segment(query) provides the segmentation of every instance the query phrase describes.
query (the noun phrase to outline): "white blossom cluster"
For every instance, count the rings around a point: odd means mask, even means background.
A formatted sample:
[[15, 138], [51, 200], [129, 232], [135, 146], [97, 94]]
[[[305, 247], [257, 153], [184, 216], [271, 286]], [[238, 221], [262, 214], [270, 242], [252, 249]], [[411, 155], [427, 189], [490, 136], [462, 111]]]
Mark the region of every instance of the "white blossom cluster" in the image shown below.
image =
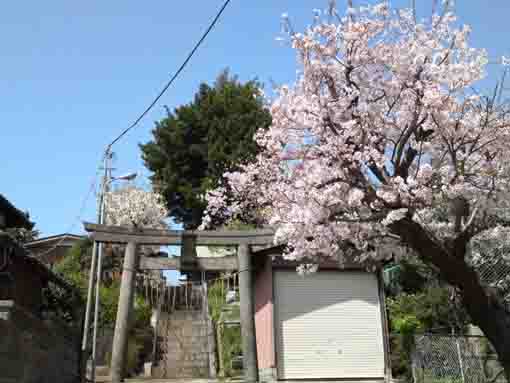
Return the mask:
[[165, 221], [168, 214], [163, 197], [157, 193], [151, 191], [147, 191], [137, 187], [132, 186], [105, 193], [105, 210], [106, 224], [113, 225], [141, 228], [159, 228], [164, 229], [168, 227]]

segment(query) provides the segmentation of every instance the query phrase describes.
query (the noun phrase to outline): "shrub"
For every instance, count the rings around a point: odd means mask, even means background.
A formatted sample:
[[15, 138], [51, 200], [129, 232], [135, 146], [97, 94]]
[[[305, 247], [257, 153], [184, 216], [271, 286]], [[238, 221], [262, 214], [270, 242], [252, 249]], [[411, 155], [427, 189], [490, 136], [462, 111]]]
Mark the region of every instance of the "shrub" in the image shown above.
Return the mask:
[[411, 366], [411, 353], [414, 346], [414, 335], [418, 332], [437, 331], [448, 334], [453, 326], [459, 334], [468, 323], [468, 318], [464, 311], [452, 305], [449, 299], [449, 290], [445, 287], [428, 286], [418, 293], [412, 294], [403, 293], [393, 298], [387, 298], [386, 305], [389, 312], [390, 328], [393, 334], [391, 341], [391, 355], [393, 375], [409, 379], [412, 375]]
[[[145, 354], [151, 349], [152, 335], [152, 330], [150, 330], [150, 319], [152, 312], [151, 308], [147, 301], [141, 296], [135, 294], [134, 311], [134, 316], [128, 344], [128, 351], [126, 364], [128, 373], [132, 373], [140, 369], [141, 362]], [[87, 297], [88, 281], [92, 243], [90, 240], [86, 239], [77, 243], [71, 249], [61, 262], [56, 265], [56, 271], [65, 279], [78, 288], [83, 299], [85, 302]], [[99, 289], [100, 301], [100, 306], [98, 323], [101, 328], [113, 328], [114, 326], [117, 313], [120, 290], [120, 280], [114, 280], [107, 284], [102, 284]], [[106, 360], [110, 361], [111, 353], [107, 353]]]
[[221, 282], [217, 282], [209, 288], [208, 293], [209, 311], [214, 324], [217, 329], [217, 341], [219, 345], [220, 354], [218, 356], [221, 361], [222, 370], [220, 372], [220, 376], [229, 377], [236, 375], [236, 370], [232, 368], [232, 363], [235, 357], [242, 354], [242, 340], [240, 326], [228, 326], [224, 324], [224, 320], [231, 321], [240, 319], [240, 309], [238, 305], [226, 305], [226, 290]]

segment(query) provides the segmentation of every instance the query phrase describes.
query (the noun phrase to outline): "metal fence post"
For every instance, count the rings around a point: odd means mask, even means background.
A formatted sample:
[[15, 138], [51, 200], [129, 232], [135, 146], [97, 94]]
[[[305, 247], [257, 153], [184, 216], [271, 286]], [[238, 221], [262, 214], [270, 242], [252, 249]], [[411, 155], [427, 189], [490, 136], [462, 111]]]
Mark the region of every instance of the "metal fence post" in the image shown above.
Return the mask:
[[464, 374], [463, 361], [460, 347], [459, 340], [458, 336], [454, 334], [456, 343], [459, 363], [462, 381], [462, 383], [465, 383], [465, 378]]

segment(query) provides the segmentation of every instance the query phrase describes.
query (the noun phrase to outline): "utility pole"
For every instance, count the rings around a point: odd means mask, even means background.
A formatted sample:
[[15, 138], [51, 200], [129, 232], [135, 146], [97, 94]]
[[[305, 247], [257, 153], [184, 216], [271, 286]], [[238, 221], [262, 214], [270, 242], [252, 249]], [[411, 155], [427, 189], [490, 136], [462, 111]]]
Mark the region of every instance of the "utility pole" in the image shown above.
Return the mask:
[[[97, 337], [100, 300], [100, 288], [102, 272], [102, 266], [103, 244], [98, 242], [97, 247], [98, 251], [97, 260], [97, 269], [95, 299], [94, 324], [93, 329], [92, 352], [92, 358], [91, 381], [96, 382], [95, 376], [97, 353]], [[108, 149], [105, 154], [104, 167], [104, 175], [102, 184], [102, 188], [100, 196], [100, 217], [99, 224], [104, 224], [105, 218], [105, 211], [104, 196], [108, 191], [111, 178], [111, 162], [113, 155]]]
[[[91, 381], [95, 382], [97, 333], [98, 326], [99, 306], [99, 289], [102, 270], [101, 271], [102, 257], [102, 244], [94, 241], [92, 253], [91, 268], [89, 276], [87, 300], [82, 346], [82, 351], [86, 356], [90, 321], [90, 314], [92, 306], [92, 297], [94, 290], [94, 283], [96, 284], [95, 289], [94, 323], [93, 330], [91, 370]], [[104, 157], [104, 173], [103, 178], [99, 192], [97, 208], [98, 210], [97, 222], [103, 225], [105, 212], [104, 203], [104, 195], [107, 190], [111, 176], [111, 162], [113, 153], [106, 151]], [[96, 278], [93, 277], [97, 270]]]
[[[91, 318], [92, 304], [92, 297], [94, 293], [94, 284], [95, 286], [95, 298], [93, 330], [91, 365], [91, 381], [96, 383], [95, 370], [96, 372], [97, 345], [98, 325], [100, 302], [100, 287], [102, 272], [102, 262], [103, 244], [94, 241], [92, 253], [91, 268], [89, 276], [87, 299], [84, 326], [82, 345], [82, 352], [85, 356], [87, 352], [88, 336]], [[116, 180], [131, 181], [137, 177], [137, 173], [130, 173], [117, 177], [113, 177], [111, 173], [112, 169], [111, 164], [113, 157], [113, 153], [108, 148], [104, 155], [103, 163], [104, 171], [102, 182], [99, 190], [97, 208], [98, 212], [97, 219], [98, 224], [105, 224], [105, 202], [104, 198], [109, 189], [111, 182]], [[88, 362], [88, 357], [84, 359]]]

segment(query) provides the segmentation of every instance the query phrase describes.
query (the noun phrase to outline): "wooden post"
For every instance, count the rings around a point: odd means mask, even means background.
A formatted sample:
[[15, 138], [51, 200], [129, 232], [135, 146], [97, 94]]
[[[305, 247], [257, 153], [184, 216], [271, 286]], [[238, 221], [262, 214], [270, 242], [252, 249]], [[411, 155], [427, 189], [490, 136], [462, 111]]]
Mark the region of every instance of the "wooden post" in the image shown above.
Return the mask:
[[254, 311], [254, 303], [253, 278], [249, 245], [245, 244], [241, 244], [238, 248], [239, 274], [240, 306], [240, 313], [242, 340], [243, 356], [243, 367], [246, 382], [250, 383], [257, 382], [258, 376], [257, 356], [255, 330]]
[[121, 281], [120, 292], [113, 343], [111, 366], [111, 375], [112, 383], [119, 383], [122, 381], [125, 369], [124, 368], [128, 336], [130, 313], [133, 306], [134, 286], [136, 271], [137, 246], [135, 242], [129, 242], [126, 247]]

